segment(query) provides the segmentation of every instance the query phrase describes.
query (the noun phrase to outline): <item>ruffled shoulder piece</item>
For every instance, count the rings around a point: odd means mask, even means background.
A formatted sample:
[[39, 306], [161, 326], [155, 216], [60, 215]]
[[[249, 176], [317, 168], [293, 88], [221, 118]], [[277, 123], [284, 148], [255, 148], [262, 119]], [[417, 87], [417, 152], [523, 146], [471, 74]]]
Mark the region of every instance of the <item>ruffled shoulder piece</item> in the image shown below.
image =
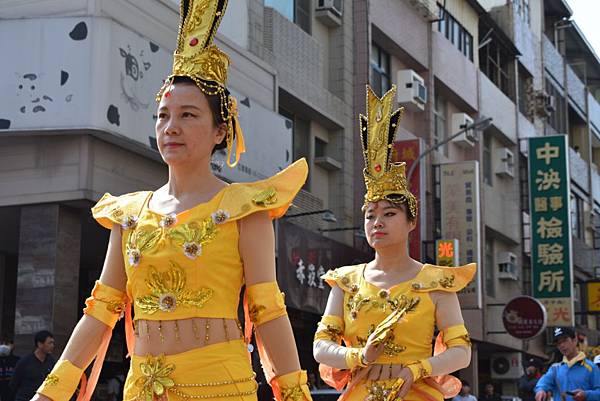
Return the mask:
[[448, 292], [457, 292], [463, 289], [473, 278], [476, 272], [476, 264], [473, 263], [462, 266], [456, 267], [449, 267], [426, 264], [421, 271], [413, 281], [412, 285], [412, 289], [417, 292], [443, 291]]
[[360, 281], [360, 277], [364, 264], [357, 265], [345, 266], [330, 270], [320, 277], [324, 280], [332, 287], [336, 285], [344, 291], [354, 293], [358, 291]]
[[308, 173], [308, 167], [305, 159], [301, 158], [277, 174], [264, 180], [248, 183], [234, 183], [229, 186], [225, 192], [218, 207], [219, 209], [228, 214], [230, 220], [240, 219], [250, 214], [261, 211], [268, 211], [271, 219], [275, 219], [284, 215], [289, 207], [292, 201], [305, 183]]
[[125, 194], [120, 196], [114, 196], [109, 193], [105, 193], [103, 197], [91, 209], [93, 217], [104, 227], [111, 230], [114, 224], [119, 224], [125, 229], [131, 228], [136, 225], [139, 216], [148, 198], [152, 192], [148, 191], [143, 191]]

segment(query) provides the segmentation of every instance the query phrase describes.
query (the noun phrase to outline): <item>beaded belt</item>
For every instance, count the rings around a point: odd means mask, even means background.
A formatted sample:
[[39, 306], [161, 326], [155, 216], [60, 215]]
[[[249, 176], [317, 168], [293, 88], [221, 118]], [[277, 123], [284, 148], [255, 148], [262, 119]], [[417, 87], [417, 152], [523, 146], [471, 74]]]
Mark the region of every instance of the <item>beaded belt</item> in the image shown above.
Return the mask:
[[[194, 384], [176, 384], [168, 390], [181, 398], [190, 399], [197, 399], [220, 398], [232, 397], [250, 395], [256, 393], [259, 385], [254, 380], [256, 375], [255, 373], [250, 377], [225, 381]], [[230, 385], [254, 381], [254, 386], [252, 390], [224, 393], [205, 395], [195, 395], [187, 394], [178, 389], [188, 388], [211, 387]]]

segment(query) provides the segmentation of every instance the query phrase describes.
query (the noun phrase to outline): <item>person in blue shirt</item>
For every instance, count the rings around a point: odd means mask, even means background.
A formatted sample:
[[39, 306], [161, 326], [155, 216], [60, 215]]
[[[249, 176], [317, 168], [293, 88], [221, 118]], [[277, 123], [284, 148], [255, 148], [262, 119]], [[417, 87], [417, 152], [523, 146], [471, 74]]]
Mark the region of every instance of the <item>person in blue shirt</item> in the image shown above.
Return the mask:
[[551, 366], [546, 374], [541, 377], [535, 388], [535, 401], [600, 401], [600, 371], [592, 361], [586, 358], [584, 353], [578, 350], [575, 332], [571, 327], [557, 327], [552, 334], [557, 347], [563, 356], [562, 362], [556, 363]]

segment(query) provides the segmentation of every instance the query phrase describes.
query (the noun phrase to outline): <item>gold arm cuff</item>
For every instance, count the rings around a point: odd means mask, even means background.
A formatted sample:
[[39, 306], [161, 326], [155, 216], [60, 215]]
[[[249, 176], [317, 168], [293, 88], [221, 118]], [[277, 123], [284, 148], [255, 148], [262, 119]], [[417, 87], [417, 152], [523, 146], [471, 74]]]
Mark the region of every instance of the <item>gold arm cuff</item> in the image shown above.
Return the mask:
[[431, 364], [428, 359], [423, 359], [411, 364], [406, 366], [411, 372], [413, 376], [413, 381], [415, 382], [423, 378], [431, 376], [432, 368]]
[[463, 323], [458, 325], [452, 326], [444, 330], [443, 331], [443, 340], [447, 347], [451, 347], [464, 346], [471, 347], [471, 342], [470, 337], [466, 328]]
[[104, 284], [97, 280], [90, 296], [85, 301], [86, 306], [83, 311], [85, 314], [93, 317], [107, 325], [108, 327], [113, 328], [123, 313], [125, 306], [127, 297], [125, 293]]
[[317, 330], [314, 337], [314, 342], [321, 340], [325, 340], [332, 341], [339, 344], [344, 333], [344, 323], [342, 318], [338, 316], [332, 315], [324, 315], [318, 325]]
[[37, 393], [44, 395], [54, 401], [70, 400], [75, 391], [83, 373], [83, 369], [77, 367], [67, 360], [59, 360], [53, 369], [50, 374], [48, 374], [41, 386], [37, 389]]
[[257, 326], [278, 318], [287, 315], [284, 299], [284, 295], [279, 289], [277, 282], [268, 282], [256, 284], [247, 287], [247, 291], [250, 320]]
[[303, 370], [299, 370], [280, 376], [274, 377], [271, 382], [275, 399], [278, 401], [313, 401], [307, 383], [307, 373]]
[[363, 348], [352, 348], [348, 347], [345, 356], [345, 361], [348, 369], [353, 369], [359, 367], [367, 367], [368, 365], [363, 359], [363, 353], [362, 355]]

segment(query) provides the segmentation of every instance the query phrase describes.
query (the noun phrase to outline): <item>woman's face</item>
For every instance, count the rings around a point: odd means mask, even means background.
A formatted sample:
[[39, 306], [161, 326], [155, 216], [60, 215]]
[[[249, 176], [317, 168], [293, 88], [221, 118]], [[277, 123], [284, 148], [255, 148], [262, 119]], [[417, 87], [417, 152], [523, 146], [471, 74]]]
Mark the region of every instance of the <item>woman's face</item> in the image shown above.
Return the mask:
[[163, 95], [158, 107], [156, 124], [155, 126], [158, 148], [163, 160], [169, 165], [209, 163], [214, 146], [223, 140], [226, 130], [226, 124], [221, 124], [219, 128], [215, 125], [213, 115], [206, 96], [196, 85], [188, 83], [176, 83]]
[[365, 220], [364, 227], [367, 240], [370, 246], [376, 250], [391, 247], [395, 247], [406, 246], [409, 234], [415, 227], [415, 223], [408, 220], [406, 211], [404, 205], [399, 208], [384, 199], [380, 201], [369, 203], [365, 212]]

